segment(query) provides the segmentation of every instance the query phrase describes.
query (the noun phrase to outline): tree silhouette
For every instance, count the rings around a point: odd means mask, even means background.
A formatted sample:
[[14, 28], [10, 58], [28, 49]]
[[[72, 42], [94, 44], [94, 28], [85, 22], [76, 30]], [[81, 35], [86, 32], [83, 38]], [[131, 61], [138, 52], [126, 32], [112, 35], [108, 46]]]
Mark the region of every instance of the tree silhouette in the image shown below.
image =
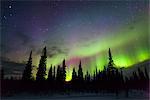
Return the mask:
[[57, 81], [61, 81], [62, 80], [61, 77], [62, 77], [61, 74], [62, 74], [61, 70], [60, 65], [58, 65], [57, 70], [56, 79]]
[[96, 66], [95, 76], [96, 75], [95, 79], [98, 80], [98, 71]]
[[96, 74], [94, 70], [93, 80], [96, 81]]
[[81, 62], [80, 60], [78, 72], [78, 77], [79, 81], [82, 81], [83, 79], [83, 75]]
[[149, 80], [149, 77], [146, 67], [144, 69], [146, 79]]
[[46, 50], [46, 46], [43, 50], [42, 54], [39, 65], [38, 70], [36, 76], [36, 80], [45, 80], [46, 72], [46, 61], [47, 57], [46, 53], [47, 51]]
[[62, 78], [63, 82], [65, 82], [66, 76], [66, 67], [65, 60], [64, 58], [62, 65], [62, 74], [63, 80]]
[[46, 80], [52, 81], [53, 80], [52, 69], [52, 64], [51, 66], [48, 73], [48, 79]]
[[[66, 67], [65, 60], [63, 60], [62, 65], [63, 66], [58, 65], [57, 70], [56, 72], [55, 69], [55, 65], [54, 68], [51, 64], [48, 74], [48, 76], [47, 81], [19, 81], [14, 77], [13, 78], [12, 76], [10, 80], [3, 80], [4, 74], [3, 69], [1, 69], [1, 78], [3, 86], [1, 87], [4, 89], [3, 93], [16, 93], [21, 91], [26, 92], [24, 91], [29, 91], [35, 93], [36, 90], [36, 92], [45, 93], [65, 93], [76, 92], [80, 93], [81, 92], [85, 92], [90, 93], [88, 92], [95, 93], [101, 92], [103, 93], [107, 92], [116, 93], [117, 97], [120, 93], [124, 92], [127, 98], [130, 94], [129, 90], [135, 90], [139, 91], [140, 90], [149, 92], [149, 76], [145, 65], [145, 70], [141, 70], [142, 68], [132, 72], [131, 76], [123, 74], [123, 68], [116, 68], [115, 64], [114, 64], [110, 48], [109, 49], [108, 53], [109, 59], [108, 63], [106, 68], [105, 65], [103, 71], [98, 70], [96, 66], [94, 71], [95, 72], [91, 74], [87, 71], [85, 76], [83, 76], [83, 72], [81, 62], [80, 60], [79, 64], [78, 72], [77, 72], [74, 67], [72, 73], [72, 78], [71, 82], [65, 82], [66, 74]], [[46, 72], [46, 58], [47, 60], [46, 51], [46, 46], [43, 50], [40, 61], [38, 70], [36, 76], [36, 80], [45, 80]], [[22, 79], [27, 80], [31, 79], [32, 63], [32, 50], [30, 53], [29, 59], [26, 65], [23, 75]]]
[[77, 75], [75, 69], [76, 68], [73, 68], [72, 77], [72, 81], [75, 81], [77, 79]]
[[136, 72], [131, 73], [134, 74], [131, 76], [134, 78], [132, 79], [136, 81], [139, 80], [139, 78]]
[[77, 85], [78, 87], [77, 80], [77, 74], [75, 70], [75, 68], [73, 68], [72, 74], [71, 85], [73, 90], [75, 91], [78, 89]]
[[85, 79], [88, 83], [90, 80], [90, 75], [88, 71], [87, 70], [85, 77]]
[[138, 68], [138, 72], [140, 80], [144, 80], [145, 79], [145, 75], [144, 74], [141, 70], [142, 69]]
[[32, 52], [31, 50], [29, 58], [24, 71], [23, 73], [22, 80], [31, 80], [32, 78]]
[[109, 47], [108, 56], [109, 56], [108, 69], [109, 70], [113, 70], [114, 68], [114, 63], [112, 57], [111, 51]]
[[109, 65], [111, 65], [113, 61], [112, 58], [111, 51], [109, 47], [109, 62], [110, 60]]
[[117, 70], [114, 66], [114, 62], [113, 61], [111, 52], [110, 47], [108, 52], [109, 60], [107, 70], [108, 80], [114, 81], [113, 80], [115, 79], [115, 75], [116, 73], [114, 72], [118, 72], [115, 70]]

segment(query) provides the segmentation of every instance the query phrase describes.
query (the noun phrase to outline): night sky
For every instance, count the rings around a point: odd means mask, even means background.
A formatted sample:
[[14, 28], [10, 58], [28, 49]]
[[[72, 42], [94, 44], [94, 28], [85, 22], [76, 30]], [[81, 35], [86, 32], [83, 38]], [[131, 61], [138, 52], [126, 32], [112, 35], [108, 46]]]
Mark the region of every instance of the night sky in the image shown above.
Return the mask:
[[69, 1], [71, 2], [55, 1], [21, 1], [7, 0], [1, 2], [1, 45], [1, 58], [4, 59], [15, 62], [20, 63], [27, 61], [30, 51], [33, 50], [33, 65], [38, 66], [41, 53], [44, 46], [47, 46], [48, 53], [47, 68], [49, 68], [51, 64], [56, 65], [60, 64], [64, 58], [66, 59], [67, 67], [67, 80], [70, 80], [73, 66], [74, 67], [78, 68], [79, 61], [81, 60], [84, 72], [87, 70], [93, 73], [93, 71], [96, 67], [101, 70], [103, 69], [103, 66], [107, 64], [108, 60], [108, 50], [110, 47], [112, 53], [114, 62], [117, 67], [127, 67], [137, 63], [145, 60], [150, 59], [150, 54], [149, 46], [148, 19], [148, 0], [128, 0], [116, 1], [112, 0], [92, 2], [83, 0], [84, 1]]

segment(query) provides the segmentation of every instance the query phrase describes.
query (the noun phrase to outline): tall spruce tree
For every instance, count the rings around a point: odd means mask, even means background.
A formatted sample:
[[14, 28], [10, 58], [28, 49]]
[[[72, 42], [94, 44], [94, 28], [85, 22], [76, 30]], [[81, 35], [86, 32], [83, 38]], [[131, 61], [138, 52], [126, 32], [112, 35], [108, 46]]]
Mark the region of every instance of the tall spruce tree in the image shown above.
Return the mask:
[[51, 66], [48, 73], [48, 80], [51, 81], [53, 80], [52, 69], [52, 64]]
[[75, 81], [77, 79], [77, 75], [75, 69], [76, 68], [73, 68], [72, 77], [72, 81]]
[[56, 79], [57, 81], [61, 81], [62, 80], [61, 77], [62, 77], [61, 74], [61, 69], [59, 64], [57, 68]]
[[111, 51], [109, 47], [108, 56], [109, 56], [108, 69], [107, 67], [108, 71], [107, 69], [108, 73], [108, 74], [116, 70], [115, 66], [114, 68], [114, 63], [112, 57]]
[[108, 52], [109, 56], [109, 60], [108, 67], [113, 67], [113, 63], [114, 65], [111, 52], [110, 47]]
[[94, 70], [93, 80], [96, 81], [96, 75]]
[[79, 64], [78, 74], [78, 78], [81, 82], [83, 79], [83, 73], [82, 69], [81, 60]]
[[96, 72], [95, 70], [96, 77], [95, 77], [97, 81], [98, 79], [98, 71], [96, 66]]
[[65, 60], [64, 58], [62, 65], [62, 72], [63, 76], [62, 74], [63, 80], [64, 82], [66, 78], [66, 67]]
[[43, 50], [42, 54], [39, 65], [38, 70], [36, 76], [36, 80], [45, 80], [46, 72], [46, 62], [47, 58], [46, 51], [47, 53], [46, 46]]
[[31, 50], [29, 58], [23, 73], [22, 80], [31, 80], [32, 78], [32, 52]]

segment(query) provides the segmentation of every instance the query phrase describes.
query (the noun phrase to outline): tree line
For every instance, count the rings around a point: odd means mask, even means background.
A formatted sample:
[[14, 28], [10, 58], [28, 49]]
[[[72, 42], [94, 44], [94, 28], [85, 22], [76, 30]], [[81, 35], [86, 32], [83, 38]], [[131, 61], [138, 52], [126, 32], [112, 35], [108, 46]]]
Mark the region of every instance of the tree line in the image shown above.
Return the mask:
[[[10, 84], [10, 80], [4, 80], [4, 73], [2, 69], [1, 74], [1, 79], [4, 84], [4, 88], [2, 89], [2, 93], [6, 93], [9, 91], [18, 91], [37, 92], [41, 91], [54, 93], [57, 92], [61, 93], [80, 92], [97, 92], [95, 93], [102, 92], [112, 92], [117, 94], [115, 95], [118, 95], [120, 91], [124, 91], [126, 95], [127, 96], [128, 96], [129, 90], [141, 90], [148, 91], [149, 81], [149, 76], [146, 68], [145, 66], [144, 71], [139, 68], [138, 67], [138, 72], [134, 71], [131, 76], [128, 77], [123, 75], [123, 72], [121, 68], [116, 68], [113, 60], [110, 48], [109, 47], [108, 53], [109, 61], [107, 66], [104, 66], [104, 70], [103, 71], [97, 70], [97, 68], [96, 67], [93, 75], [92, 75], [87, 71], [85, 75], [83, 73], [81, 60], [79, 63], [78, 70], [77, 72], [74, 67], [72, 73], [72, 78], [70, 82], [65, 82], [66, 76], [66, 67], [65, 58], [63, 61], [61, 66], [59, 65], [56, 67], [51, 65], [51, 66], [48, 72], [48, 78], [46, 78], [46, 69], [47, 51], [46, 47], [42, 50], [42, 54], [39, 63], [38, 69], [36, 75], [36, 80], [33, 80], [32, 73], [33, 68], [32, 63], [32, 52], [31, 50], [30, 55], [26, 65], [22, 76], [22, 80], [18, 80], [18, 81], [11, 80], [11, 86]], [[21, 83], [21, 86], [17, 85]]]

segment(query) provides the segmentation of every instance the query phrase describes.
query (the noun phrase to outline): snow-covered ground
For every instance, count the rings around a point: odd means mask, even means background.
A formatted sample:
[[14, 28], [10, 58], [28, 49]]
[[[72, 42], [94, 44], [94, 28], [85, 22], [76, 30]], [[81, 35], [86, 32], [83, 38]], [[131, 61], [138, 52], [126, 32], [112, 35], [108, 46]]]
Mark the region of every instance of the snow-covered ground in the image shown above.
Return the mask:
[[41, 100], [149, 100], [148, 95], [147, 93], [145, 96], [145, 93], [141, 92], [132, 91], [132, 93], [129, 93], [129, 97], [125, 97], [125, 94], [124, 93], [120, 93], [118, 97], [114, 94], [110, 93], [104, 93], [106, 94], [98, 93], [99, 94], [93, 93], [79, 93], [81, 94], [74, 93], [66, 95], [61, 95], [57, 94], [53, 95], [37, 95], [29, 94], [23, 93], [25, 94], [16, 95], [9, 97], [3, 97], [2, 100], [32, 100], [36, 99]]

